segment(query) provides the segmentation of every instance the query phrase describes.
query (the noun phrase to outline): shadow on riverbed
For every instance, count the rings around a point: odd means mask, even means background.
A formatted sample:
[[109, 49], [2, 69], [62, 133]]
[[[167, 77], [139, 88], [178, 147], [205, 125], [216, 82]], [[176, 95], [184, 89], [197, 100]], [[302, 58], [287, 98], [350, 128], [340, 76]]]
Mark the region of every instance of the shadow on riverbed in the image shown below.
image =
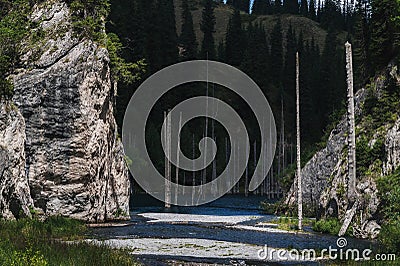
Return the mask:
[[[131, 215], [131, 224], [127, 226], [114, 228], [95, 228], [94, 233], [96, 238], [107, 239], [137, 239], [141, 238], [162, 239], [176, 238], [181, 239], [201, 239], [239, 243], [257, 246], [265, 246], [286, 249], [314, 249], [319, 250], [331, 247], [336, 248], [337, 237], [316, 233], [300, 233], [277, 230], [271, 227], [270, 222], [278, 217], [264, 214], [259, 210], [259, 203], [265, 198], [257, 196], [245, 197], [238, 195], [227, 195], [214, 202], [205, 205], [194, 207], [175, 207], [167, 209], [149, 200], [135, 203], [139, 206], [132, 206]], [[362, 249], [371, 247], [372, 242], [352, 238], [348, 238], [348, 248], [357, 248]]]

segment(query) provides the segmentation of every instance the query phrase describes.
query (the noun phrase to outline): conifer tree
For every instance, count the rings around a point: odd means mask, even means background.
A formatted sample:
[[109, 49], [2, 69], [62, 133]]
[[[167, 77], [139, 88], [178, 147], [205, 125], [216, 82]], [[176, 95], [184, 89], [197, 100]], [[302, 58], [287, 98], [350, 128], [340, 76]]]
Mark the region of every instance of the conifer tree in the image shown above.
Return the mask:
[[315, 2], [314, 0], [310, 0], [309, 7], [309, 15], [308, 17], [313, 20], [316, 20], [316, 9]]
[[383, 67], [399, 50], [399, 19], [400, 5], [399, 1], [391, 0], [371, 0], [372, 12], [372, 23], [371, 27], [372, 31], [371, 36], [371, 48], [372, 54], [371, 54], [373, 62], [376, 67]]
[[181, 54], [181, 56], [183, 60], [188, 60], [195, 59], [197, 52], [197, 43], [195, 33], [193, 27], [193, 20], [192, 16], [188, 2], [188, 0], [183, 0], [182, 3], [182, 17], [183, 21], [182, 28], [179, 40], [181, 46], [183, 50]]
[[283, 5], [283, 9], [285, 13], [294, 14], [298, 14], [299, 12], [299, 7], [298, 0], [284, 0]]
[[178, 54], [178, 50], [176, 29], [175, 12], [173, 0], [164, 0], [162, 1], [158, 1], [158, 5], [157, 12], [160, 19], [160, 25], [159, 23], [160, 31], [160, 54], [161, 58], [160, 66], [163, 67], [170, 65], [177, 62]]
[[225, 62], [225, 46], [223, 41], [221, 40], [218, 45], [217, 52], [217, 57], [219, 61], [224, 62]]
[[241, 4], [240, 9], [241, 10], [247, 13], [250, 13], [250, 0], [241, 0]]
[[247, 13], [249, 13], [250, 9], [250, 0], [228, 0], [226, 3], [229, 5], [233, 6], [236, 9], [243, 11]]
[[354, 54], [355, 70], [354, 68], [355, 76], [355, 81], [356, 87], [360, 86], [366, 79], [371, 74], [370, 57], [369, 43], [370, 37], [370, 32], [368, 22], [367, 11], [367, 7], [366, 3], [358, 2], [356, 9], [354, 31]]
[[215, 43], [213, 35], [215, 31], [215, 24], [216, 22], [214, 12], [214, 4], [213, 0], [204, 0], [204, 5], [202, 13], [201, 31], [202, 31], [204, 36], [202, 42], [201, 48], [200, 55], [202, 59], [216, 59]]
[[248, 73], [252, 73], [252, 77], [257, 83], [261, 88], [265, 88], [268, 82], [269, 82], [268, 78], [270, 71], [269, 64], [270, 60], [269, 57], [268, 46], [265, 32], [264, 28], [259, 24], [254, 25], [250, 23], [246, 31], [246, 36], [248, 40], [248, 44], [241, 63], [241, 68]]
[[274, 13], [278, 14], [282, 12], [282, 0], [275, 0], [274, 3]]
[[286, 35], [286, 41], [287, 39], [286, 46], [285, 62], [284, 71], [284, 92], [286, 96], [286, 105], [290, 113], [294, 115], [295, 111], [293, 107], [295, 100], [295, 92], [293, 89], [295, 86], [295, 82], [296, 76], [295, 78], [296, 54], [297, 48], [295, 32], [291, 23]]
[[267, 0], [254, 0], [252, 7], [252, 14], [259, 15], [266, 15], [267, 13], [267, 3], [269, 3], [269, 1]]
[[[286, 50], [284, 63], [283, 88], [282, 88], [285, 99], [285, 116], [287, 121], [294, 121], [295, 107], [295, 103], [296, 97], [294, 88], [295, 86], [295, 69], [296, 61], [295, 57], [297, 50], [296, 35], [291, 23], [286, 34]], [[288, 132], [291, 136], [290, 132], [294, 132], [295, 128], [293, 123], [286, 123], [286, 132]]]
[[271, 2], [271, 0], [254, 0], [253, 3], [252, 10], [252, 14], [259, 15], [266, 15], [274, 13], [274, 8]]
[[272, 65], [271, 73], [272, 79], [274, 83], [277, 87], [280, 87], [280, 82], [282, 81], [283, 63], [283, 44], [282, 29], [281, 20], [279, 17], [278, 20], [274, 27], [272, 32], [271, 35], [271, 67]]
[[226, 35], [226, 49], [225, 54], [227, 63], [237, 66], [239, 66], [242, 60], [244, 49], [245, 51], [245, 39], [241, 23], [241, 17], [239, 11], [236, 9], [228, 24], [228, 27]]
[[301, 0], [300, 10], [300, 14], [304, 16], [304, 17], [308, 17], [309, 13], [308, 12], [308, 4], [307, 0]]

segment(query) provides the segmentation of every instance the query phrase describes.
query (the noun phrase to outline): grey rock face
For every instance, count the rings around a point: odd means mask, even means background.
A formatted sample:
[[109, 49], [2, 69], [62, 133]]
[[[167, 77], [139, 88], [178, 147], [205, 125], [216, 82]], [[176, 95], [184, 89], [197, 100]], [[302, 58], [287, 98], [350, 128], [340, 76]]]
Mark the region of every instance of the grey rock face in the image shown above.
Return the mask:
[[8, 102], [0, 102], [0, 215], [6, 219], [13, 219], [25, 216], [30, 216], [29, 207], [33, 206], [28, 183], [28, 179], [25, 175], [25, 125], [23, 117], [12, 103]]
[[[303, 182], [302, 186], [303, 192], [303, 204], [310, 208], [318, 208], [320, 201], [320, 197], [322, 193], [328, 185], [328, 181], [341, 176], [340, 170], [343, 169], [343, 159], [348, 159], [343, 157], [343, 152], [347, 144], [347, 121], [344, 116], [342, 119], [331, 133], [325, 148], [316, 153], [301, 171]], [[361, 112], [361, 105], [364, 101], [366, 96], [365, 90], [359, 90], [355, 96], [355, 112], [358, 116]], [[290, 205], [297, 203], [297, 197], [295, 194], [297, 189], [293, 188], [298, 185], [294, 183], [286, 199], [286, 203]], [[346, 168], [347, 166], [347, 160], [346, 162]]]
[[[380, 166], [370, 165], [371, 174], [357, 178], [357, 194], [356, 199], [349, 199], [347, 194], [348, 164], [347, 137], [348, 128], [345, 116], [341, 121], [331, 133], [326, 147], [315, 154], [302, 170], [303, 188], [303, 203], [307, 208], [319, 210], [319, 215], [326, 217], [334, 217], [344, 220], [347, 215], [347, 211], [353, 207], [349, 203], [356, 201], [358, 202], [357, 213], [352, 223], [354, 236], [365, 238], [376, 238], [379, 233], [380, 227], [376, 220], [375, 214], [378, 210], [380, 201], [378, 196], [378, 192], [375, 180], [380, 176], [390, 174], [400, 166], [400, 118], [393, 124], [389, 122], [375, 133], [368, 145], [372, 147], [377, 140], [382, 137], [384, 138], [385, 158]], [[376, 89], [375, 94], [379, 97], [386, 85], [388, 78], [398, 82], [397, 69], [394, 72], [394, 67], [389, 67], [387, 78], [378, 77], [372, 86]], [[362, 106], [366, 98], [367, 94], [366, 90], [361, 90], [356, 93], [355, 104], [356, 117], [363, 117]], [[294, 183], [285, 201], [286, 204], [292, 205], [297, 203], [295, 185]], [[357, 125], [356, 127], [361, 133], [367, 125]]]
[[387, 158], [387, 159], [383, 166], [383, 172], [386, 176], [387, 175], [391, 173], [397, 169], [400, 165], [400, 119], [396, 121], [396, 122], [392, 129], [389, 130], [386, 136], [385, 143], [385, 150]]
[[27, 50], [22, 58], [24, 67], [14, 77], [15, 94], [13, 100], [25, 119], [25, 133], [26, 170], [13, 174], [14, 178], [28, 177], [33, 205], [43, 210], [46, 215], [61, 215], [92, 222], [128, 218], [129, 192], [130, 185], [122, 147], [117, 135], [117, 128], [113, 115], [113, 94], [111, 85], [108, 53], [106, 49], [87, 39], [79, 40], [73, 35], [69, 9], [65, 3], [55, 2], [55, 4], [39, 6], [34, 10], [31, 19], [38, 22], [46, 37], [39, 43]]

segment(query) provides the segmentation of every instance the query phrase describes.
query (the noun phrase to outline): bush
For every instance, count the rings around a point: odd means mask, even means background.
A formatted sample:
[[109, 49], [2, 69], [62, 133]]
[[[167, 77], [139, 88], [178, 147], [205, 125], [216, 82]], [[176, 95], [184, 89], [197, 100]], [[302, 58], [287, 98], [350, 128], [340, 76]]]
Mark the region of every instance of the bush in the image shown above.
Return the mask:
[[327, 219], [323, 219], [316, 221], [313, 227], [313, 230], [318, 232], [325, 233], [333, 235], [338, 235], [339, 232], [341, 228], [341, 224], [339, 220], [335, 218], [331, 218]]
[[398, 220], [390, 221], [382, 225], [382, 227], [381, 231], [379, 235], [379, 242], [383, 245], [381, 246], [384, 252], [391, 253], [395, 253], [400, 256], [400, 219], [396, 219]]
[[382, 247], [385, 251], [400, 254], [400, 168], [398, 168], [393, 174], [388, 176], [380, 177], [377, 181], [378, 194], [380, 199], [380, 205], [379, 212], [383, 219], [383, 223], [381, 231], [379, 235], [379, 240], [382, 245]]

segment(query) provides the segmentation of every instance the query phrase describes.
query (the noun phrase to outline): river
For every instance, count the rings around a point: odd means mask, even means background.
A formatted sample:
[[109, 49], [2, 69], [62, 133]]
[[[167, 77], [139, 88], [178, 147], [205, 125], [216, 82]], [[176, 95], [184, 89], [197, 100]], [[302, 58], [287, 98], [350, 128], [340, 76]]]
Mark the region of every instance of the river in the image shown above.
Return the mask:
[[[293, 250], [314, 249], [318, 251], [324, 248], [336, 248], [337, 237], [312, 232], [311, 228], [305, 227], [304, 232], [280, 230], [272, 221], [277, 220], [276, 216], [263, 214], [259, 209], [259, 203], [263, 198], [255, 196], [245, 197], [238, 195], [227, 195], [212, 203], [196, 207], [174, 207], [170, 209], [166, 209], [149, 199], [143, 200], [148, 204], [139, 204], [131, 207], [131, 222], [118, 226], [93, 228], [94, 243], [104, 243], [116, 248], [126, 248], [141, 262], [146, 265], [267, 265], [296, 264], [300, 262], [286, 255], [283, 259], [273, 252], [278, 249]], [[368, 248], [371, 243], [350, 238], [347, 238], [347, 248]], [[310, 262], [307, 264], [320, 264], [319, 259], [318, 262]]]

